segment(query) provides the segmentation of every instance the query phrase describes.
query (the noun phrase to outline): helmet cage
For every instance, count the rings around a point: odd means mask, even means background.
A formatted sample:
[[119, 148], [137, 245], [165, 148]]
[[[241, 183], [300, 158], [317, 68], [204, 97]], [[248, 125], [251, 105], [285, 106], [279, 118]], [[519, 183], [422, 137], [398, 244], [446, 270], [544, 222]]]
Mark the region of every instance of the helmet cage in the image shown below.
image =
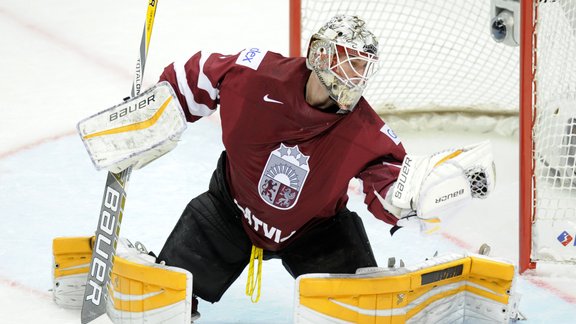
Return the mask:
[[342, 83], [346, 85], [350, 88], [357, 87], [361, 87], [363, 91], [367, 85], [367, 81], [376, 73], [377, 69], [378, 57], [374, 54], [360, 51], [334, 43], [333, 46], [335, 46], [337, 55], [334, 55], [333, 62], [330, 69]]
[[340, 109], [338, 112], [343, 113], [351, 112], [355, 107], [367, 85], [368, 80], [375, 74], [377, 70], [378, 56], [369, 52], [357, 50], [332, 41], [313, 37], [308, 48], [308, 56], [307, 63], [309, 68], [316, 72], [319, 79], [328, 91], [329, 95], [338, 105]]

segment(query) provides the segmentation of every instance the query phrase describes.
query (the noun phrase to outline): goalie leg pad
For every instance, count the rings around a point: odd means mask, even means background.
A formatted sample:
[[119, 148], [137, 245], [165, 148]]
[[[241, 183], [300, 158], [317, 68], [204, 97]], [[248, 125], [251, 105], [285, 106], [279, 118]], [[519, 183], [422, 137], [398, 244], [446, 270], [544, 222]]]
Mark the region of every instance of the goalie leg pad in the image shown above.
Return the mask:
[[355, 275], [337, 274], [309, 274], [298, 277], [296, 285], [294, 322], [315, 324], [332, 323], [446, 323], [475, 322], [506, 323], [516, 318], [518, 300], [514, 292], [515, 268], [509, 263], [478, 255], [452, 254], [433, 258], [412, 267], [359, 269]]
[[[139, 249], [124, 238], [119, 238], [117, 250], [112, 271], [107, 304], [107, 314], [114, 323], [141, 323], [145, 322], [158, 323], [189, 324], [191, 320], [192, 302], [192, 274], [184, 269], [154, 263], [156, 259], [152, 256]], [[95, 237], [67, 237], [53, 239], [53, 298], [55, 303], [62, 307], [80, 309], [82, 305]]]
[[53, 299], [56, 304], [62, 307], [77, 309], [81, 309], [92, 253], [92, 249], [94, 242], [94, 237], [62, 237], [53, 239]]
[[114, 323], [167, 323], [182, 324], [191, 322], [192, 300], [192, 274], [184, 269], [155, 263], [155, 258], [139, 250], [126, 239], [120, 239], [118, 243], [118, 251], [115, 257], [111, 277], [107, 310], [108, 315]]

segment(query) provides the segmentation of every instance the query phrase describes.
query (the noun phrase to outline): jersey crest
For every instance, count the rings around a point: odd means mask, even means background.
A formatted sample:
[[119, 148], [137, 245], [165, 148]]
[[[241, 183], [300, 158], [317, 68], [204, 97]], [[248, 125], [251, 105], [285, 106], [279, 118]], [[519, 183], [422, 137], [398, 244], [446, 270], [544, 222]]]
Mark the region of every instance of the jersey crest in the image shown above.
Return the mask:
[[279, 148], [271, 152], [263, 171], [259, 182], [258, 189], [260, 197], [269, 205], [278, 209], [285, 210], [291, 209], [296, 204], [310, 169], [308, 164], [309, 156], [304, 154], [299, 150], [298, 146], [290, 147], [281, 144]]

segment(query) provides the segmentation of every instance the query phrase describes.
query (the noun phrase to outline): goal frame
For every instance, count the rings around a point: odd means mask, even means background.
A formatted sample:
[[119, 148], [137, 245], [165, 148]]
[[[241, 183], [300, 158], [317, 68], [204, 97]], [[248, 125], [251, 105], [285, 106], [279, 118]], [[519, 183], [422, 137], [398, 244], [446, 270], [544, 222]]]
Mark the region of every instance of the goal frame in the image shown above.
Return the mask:
[[534, 106], [536, 99], [536, 82], [535, 78], [536, 64], [536, 50], [537, 40], [535, 29], [537, 14], [535, 0], [521, 0], [520, 43], [520, 66], [519, 143], [519, 216], [519, 272], [523, 273], [527, 270], [536, 268], [536, 263], [531, 259], [532, 247], [532, 226], [534, 222], [535, 208], [535, 185], [536, 179], [534, 175], [534, 143], [532, 135], [536, 113]]
[[[532, 136], [536, 111], [533, 106], [536, 101], [536, 82], [535, 77], [536, 61], [536, 47], [537, 39], [535, 31], [536, 18], [536, 0], [520, 0], [521, 15], [520, 22], [520, 54], [519, 117], [519, 261], [519, 272], [522, 273], [530, 269], [535, 269], [537, 263], [531, 259], [532, 245], [532, 225], [534, 221], [535, 209], [535, 199], [534, 152], [534, 144]], [[301, 56], [302, 51], [301, 44], [301, 33], [302, 29], [301, 22], [301, 0], [289, 0], [289, 56]]]

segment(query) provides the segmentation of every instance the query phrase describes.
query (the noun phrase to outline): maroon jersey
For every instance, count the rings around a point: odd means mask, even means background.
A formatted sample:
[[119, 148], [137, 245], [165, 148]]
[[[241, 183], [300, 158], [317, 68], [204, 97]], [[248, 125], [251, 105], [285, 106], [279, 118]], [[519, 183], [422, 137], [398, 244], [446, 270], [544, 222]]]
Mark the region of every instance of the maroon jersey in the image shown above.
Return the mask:
[[304, 58], [288, 58], [256, 48], [250, 48], [236, 55], [211, 54], [199, 52], [185, 62], [170, 64], [159, 79], [169, 81], [175, 90], [189, 123], [211, 114], [220, 105], [223, 141], [227, 154], [227, 178], [231, 193], [237, 205], [244, 214], [243, 224], [248, 235], [256, 246], [275, 251], [287, 245], [302, 232], [322, 219], [332, 216], [346, 205], [348, 184], [354, 176], [362, 180], [365, 202], [372, 213], [378, 218], [390, 224], [396, 224], [396, 218], [385, 210], [376, 196], [384, 197], [391, 184], [397, 179], [405, 150], [396, 136], [362, 97], [353, 113], [343, 115], [323, 111], [308, 105], [305, 99], [305, 86], [311, 71], [307, 69]]

